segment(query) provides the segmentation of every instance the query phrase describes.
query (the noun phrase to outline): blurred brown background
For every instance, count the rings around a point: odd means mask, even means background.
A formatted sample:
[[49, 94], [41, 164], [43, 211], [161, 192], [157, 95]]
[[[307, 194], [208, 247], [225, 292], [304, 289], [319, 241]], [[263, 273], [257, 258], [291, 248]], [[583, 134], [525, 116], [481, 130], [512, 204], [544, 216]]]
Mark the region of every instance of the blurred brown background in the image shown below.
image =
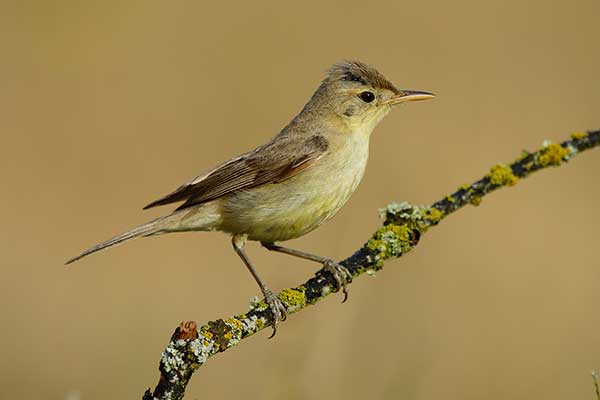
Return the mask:
[[[244, 311], [257, 288], [223, 234], [187, 234], [140, 240], [91, 257], [67, 270], [61, 263], [86, 247], [169, 210], [142, 212], [140, 207], [215, 164], [269, 139], [304, 105], [330, 64], [342, 58], [357, 58], [375, 65], [400, 87], [435, 91], [436, 101], [408, 105], [390, 115], [373, 134], [369, 169], [356, 195], [333, 221], [290, 245], [339, 259], [350, 254], [379, 226], [377, 208], [401, 199], [426, 205], [486, 173], [491, 165], [516, 158], [522, 149], [536, 149], [544, 139], [562, 140], [575, 131], [600, 127], [598, 1], [392, 2], [375, 5], [365, 1], [324, 2], [171, 2], [146, 0], [90, 2], [1, 2], [0, 19], [2, 48], [0, 105], [2, 206], [0, 301], [1, 334], [0, 381], [1, 399], [139, 399], [144, 389], [157, 382], [159, 355], [180, 320], [206, 321]], [[560, 168], [544, 171], [512, 188], [487, 197], [479, 208], [466, 208], [426, 235], [414, 253], [388, 264], [376, 277], [356, 280], [346, 305], [338, 295], [287, 320], [274, 341], [264, 332], [210, 361], [191, 381], [187, 398], [307, 399], [481, 399], [593, 399], [590, 369], [600, 368], [600, 264], [598, 253], [600, 151], [594, 150]], [[250, 246], [248, 251], [266, 280], [277, 290], [300, 283], [311, 275], [317, 266]]]

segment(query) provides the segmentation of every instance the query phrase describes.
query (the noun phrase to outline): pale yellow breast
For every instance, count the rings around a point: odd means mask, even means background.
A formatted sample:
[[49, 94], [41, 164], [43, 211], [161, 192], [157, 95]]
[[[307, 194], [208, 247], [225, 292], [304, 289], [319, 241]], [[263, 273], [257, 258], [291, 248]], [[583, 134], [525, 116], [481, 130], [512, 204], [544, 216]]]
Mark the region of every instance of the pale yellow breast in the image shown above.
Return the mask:
[[347, 201], [358, 185], [364, 173], [368, 157], [368, 135], [351, 135], [351, 137], [340, 137], [332, 139], [327, 153], [312, 166], [294, 177], [279, 183], [266, 185], [232, 194], [221, 200], [222, 220], [221, 230], [236, 234], [247, 234], [251, 240], [270, 242], [282, 241], [298, 237], [314, 229], [337, 213]]

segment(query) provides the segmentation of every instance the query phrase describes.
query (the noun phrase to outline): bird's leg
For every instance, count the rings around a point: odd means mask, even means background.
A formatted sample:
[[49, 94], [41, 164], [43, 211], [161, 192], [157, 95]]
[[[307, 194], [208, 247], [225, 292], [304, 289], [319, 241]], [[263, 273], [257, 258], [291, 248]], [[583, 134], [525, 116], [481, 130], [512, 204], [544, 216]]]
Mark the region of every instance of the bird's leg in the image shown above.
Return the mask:
[[244, 250], [244, 247], [246, 243], [247, 237], [246, 235], [233, 235], [232, 240], [233, 248], [240, 257], [252, 275], [259, 286], [264, 296], [266, 302], [269, 306], [273, 316], [273, 334], [268, 338], [272, 338], [276, 333], [279, 321], [284, 321], [287, 316], [287, 310], [279, 298], [263, 283], [249, 259]]
[[352, 281], [352, 276], [348, 269], [330, 258], [324, 257], [285, 247], [272, 243], [261, 242], [262, 245], [269, 250], [287, 254], [319, 263], [323, 265], [327, 271], [329, 271], [334, 277], [337, 283], [338, 289], [342, 289], [344, 296], [342, 303], [346, 301], [348, 297], [348, 293], [347, 284]]

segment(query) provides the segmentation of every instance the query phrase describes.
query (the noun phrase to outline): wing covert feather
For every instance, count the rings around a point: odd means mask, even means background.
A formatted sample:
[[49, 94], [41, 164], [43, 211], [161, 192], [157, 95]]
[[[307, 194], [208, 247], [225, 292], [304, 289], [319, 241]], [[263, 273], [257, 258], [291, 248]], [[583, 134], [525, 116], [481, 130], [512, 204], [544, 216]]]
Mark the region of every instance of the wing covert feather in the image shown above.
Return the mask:
[[281, 182], [294, 176], [312, 165], [326, 153], [328, 146], [327, 140], [322, 135], [315, 135], [308, 138], [278, 136], [268, 143], [250, 152], [228, 161], [205, 174], [197, 177], [177, 189], [173, 192], [147, 205], [144, 209], [186, 200], [177, 210], [186, 208], [216, 199], [238, 190], [246, 189], [269, 183], [276, 183]]

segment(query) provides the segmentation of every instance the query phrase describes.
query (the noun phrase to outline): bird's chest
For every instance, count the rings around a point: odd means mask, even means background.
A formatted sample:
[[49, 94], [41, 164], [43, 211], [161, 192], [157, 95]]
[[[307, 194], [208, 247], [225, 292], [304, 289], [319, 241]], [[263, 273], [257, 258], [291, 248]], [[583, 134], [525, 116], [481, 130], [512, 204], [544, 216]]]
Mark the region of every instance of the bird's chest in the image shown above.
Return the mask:
[[336, 211], [343, 206], [350, 196], [355, 190], [362, 179], [365, 171], [368, 158], [368, 142], [354, 142], [354, 141], [338, 148], [333, 148], [318, 165], [303, 178], [313, 183], [305, 185], [311, 189], [306, 193], [307, 197], [315, 200], [316, 205], [320, 204], [324, 211], [331, 210]]
[[357, 187], [364, 173], [368, 157], [368, 142], [351, 142], [337, 147], [333, 146], [320, 160], [302, 173], [282, 183], [266, 186], [255, 192], [257, 206], [249, 212], [237, 214], [237, 223], [243, 222], [245, 232], [249, 234], [250, 239], [265, 241], [281, 241], [301, 236], [311, 231], [336, 214], [348, 200]]

